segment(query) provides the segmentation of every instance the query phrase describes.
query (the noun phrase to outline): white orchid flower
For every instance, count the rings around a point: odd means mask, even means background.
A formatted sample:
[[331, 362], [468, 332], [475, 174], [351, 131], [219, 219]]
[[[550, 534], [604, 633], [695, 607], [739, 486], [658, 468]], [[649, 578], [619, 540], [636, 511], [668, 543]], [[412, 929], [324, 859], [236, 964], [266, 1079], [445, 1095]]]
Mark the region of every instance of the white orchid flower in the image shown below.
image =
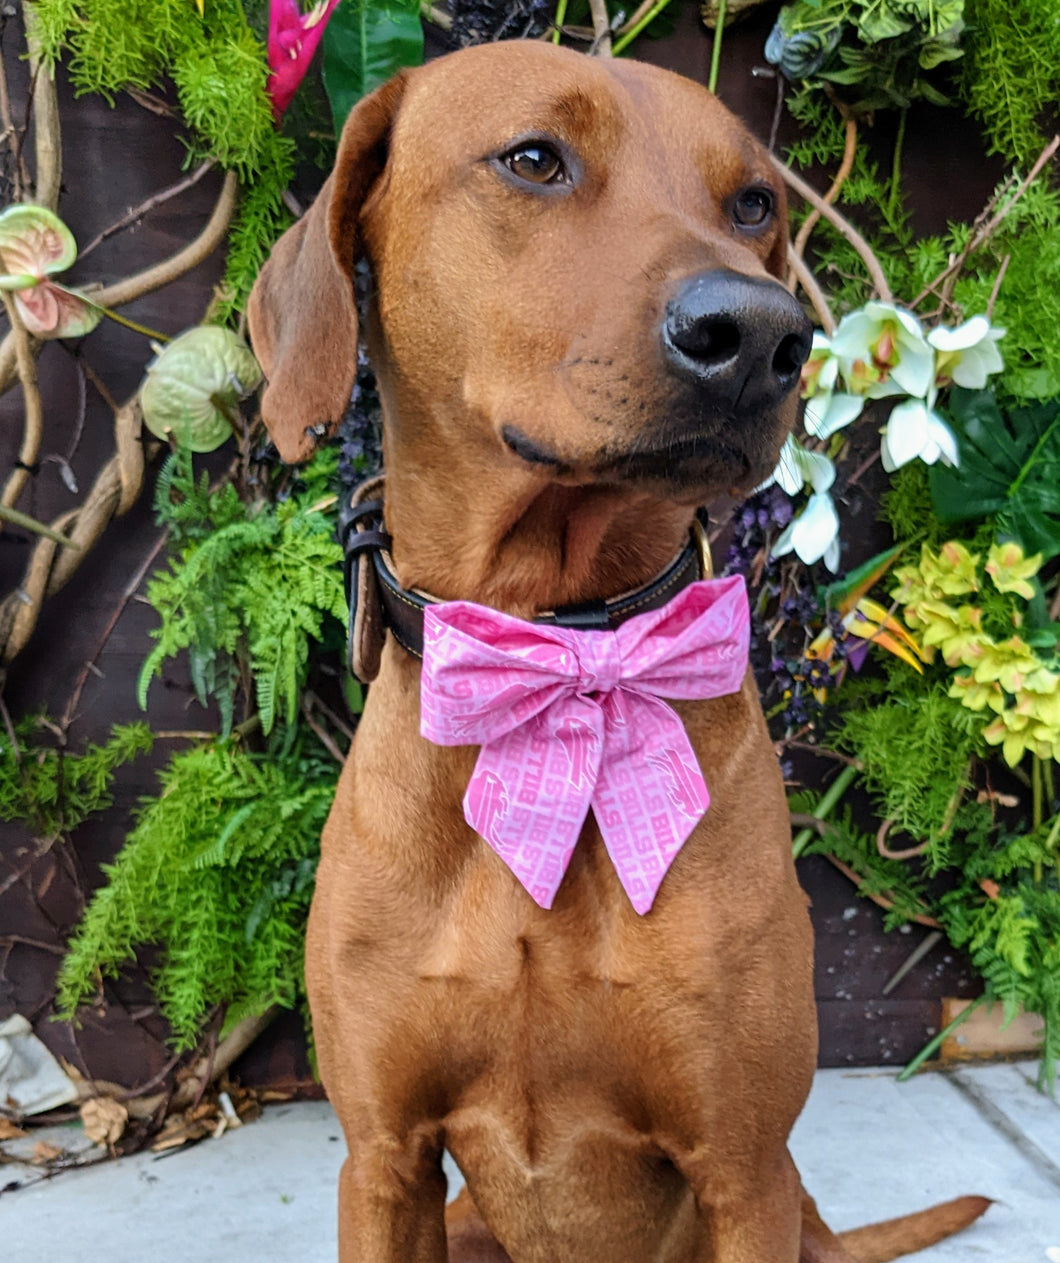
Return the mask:
[[890, 303], [873, 301], [844, 317], [831, 341], [831, 349], [837, 358], [846, 386], [855, 394], [876, 399], [903, 393], [922, 398], [926, 396], [935, 379], [935, 352], [927, 341], [919, 323], [912, 314]]
[[840, 561], [839, 518], [830, 494], [825, 490], [811, 495], [802, 513], [790, 523], [778, 539], [772, 550], [774, 556], [782, 556], [794, 551], [803, 562], [808, 565], [822, 559], [827, 568], [834, 574], [838, 569]]
[[829, 393], [807, 400], [803, 417], [803, 425], [808, 434], [819, 439], [826, 439], [855, 420], [861, 415], [865, 402], [863, 397], [842, 392]]
[[996, 342], [1005, 335], [1005, 330], [991, 326], [986, 316], [976, 315], [955, 328], [937, 327], [928, 334], [927, 341], [936, 350], [935, 371], [935, 386], [943, 387], [953, 384], [971, 389], [983, 389], [989, 376], [1001, 371], [1005, 365]]
[[795, 438], [789, 435], [781, 450], [777, 465], [770, 477], [755, 490], [763, 490], [775, 482], [790, 496], [797, 495], [807, 483], [817, 492], [826, 492], [835, 481], [835, 467], [830, 458], [824, 454], [807, 450], [800, 445]]
[[810, 398], [818, 394], [832, 391], [835, 387], [838, 373], [838, 361], [833, 352], [830, 339], [820, 330], [814, 330], [810, 354], [803, 366], [800, 375], [800, 396], [805, 399]]
[[918, 457], [930, 466], [940, 459], [947, 465], [956, 466], [960, 462], [955, 436], [943, 419], [934, 411], [935, 391], [926, 399], [910, 399], [894, 408], [881, 432], [881, 453], [884, 470], [891, 472]]
[[864, 399], [859, 396], [834, 390], [838, 382], [839, 364], [830, 341], [822, 332], [814, 332], [811, 353], [801, 372], [801, 397], [806, 401], [803, 419], [805, 430], [813, 437], [825, 439], [852, 422], [863, 411]]
[[774, 556], [782, 556], [794, 550], [804, 563], [810, 564], [822, 558], [833, 574], [839, 567], [839, 520], [829, 492], [835, 480], [835, 465], [825, 454], [805, 449], [790, 435], [782, 449], [777, 466], [767, 485], [775, 481], [788, 495], [795, 495], [808, 484], [813, 491], [802, 513], [785, 528], [772, 550]]

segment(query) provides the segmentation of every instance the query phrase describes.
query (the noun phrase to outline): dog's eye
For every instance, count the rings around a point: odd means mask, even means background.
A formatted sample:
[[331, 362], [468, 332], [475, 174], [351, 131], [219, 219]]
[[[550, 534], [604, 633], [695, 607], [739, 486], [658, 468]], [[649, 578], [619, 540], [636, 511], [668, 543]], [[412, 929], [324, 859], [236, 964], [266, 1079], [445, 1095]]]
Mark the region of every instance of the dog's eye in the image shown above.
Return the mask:
[[542, 185], [562, 182], [566, 177], [566, 172], [562, 161], [554, 151], [543, 143], [522, 144], [505, 155], [502, 160], [511, 172], [521, 179], [533, 184]]
[[759, 227], [764, 224], [774, 211], [774, 196], [767, 190], [759, 188], [751, 188], [740, 193], [733, 203], [733, 216], [737, 223], [744, 227]]

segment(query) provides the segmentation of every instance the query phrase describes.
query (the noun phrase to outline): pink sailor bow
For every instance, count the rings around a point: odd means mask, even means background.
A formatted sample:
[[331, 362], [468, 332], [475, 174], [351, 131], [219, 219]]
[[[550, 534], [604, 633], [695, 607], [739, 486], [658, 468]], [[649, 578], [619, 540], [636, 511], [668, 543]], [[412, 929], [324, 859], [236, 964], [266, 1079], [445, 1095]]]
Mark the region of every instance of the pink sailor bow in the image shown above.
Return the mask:
[[493, 847], [540, 906], [551, 907], [590, 807], [623, 887], [639, 915], [647, 912], [674, 857], [709, 806], [709, 793], [680, 718], [661, 698], [704, 700], [738, 691], [748, 662], [749, 618], [744, 580], [736, 577], [695, 582], [661, 609], [637, 615], [613, 630], [578, 630], [527, 622], [470, 602], [457, 601], [430, 606], [425, 612], [420, 732], [439, 745], [481, 745], [481, 750], [464, 798], [465, 820]]

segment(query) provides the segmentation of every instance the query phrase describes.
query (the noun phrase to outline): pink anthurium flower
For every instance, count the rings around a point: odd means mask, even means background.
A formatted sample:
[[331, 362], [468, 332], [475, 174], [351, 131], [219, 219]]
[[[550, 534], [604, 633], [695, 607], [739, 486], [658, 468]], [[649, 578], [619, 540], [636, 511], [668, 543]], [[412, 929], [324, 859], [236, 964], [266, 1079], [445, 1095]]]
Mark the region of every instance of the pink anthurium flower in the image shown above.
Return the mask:
[[340, 0], [319, 0], [307, 13], [303, 13], [297, 0], [270, 0], [270, 13], [267, 52], [270, 71], [267, 88], [272, 99], [274, 114], [278, 120], [289, 105], [308, 68], [322, 37], [327, 22]]
[[83, 295], [52, 280], [51, 276], [70, 267], [78, 254], [75, 240], [66, 225], [49, 209], [29, 204], [15, 204], [0, 212], [0, 289], [13, 292], [21, 320], [30, 332], [41, 338], [78, 337], [94, 329], [102, 317], [102, 311]]

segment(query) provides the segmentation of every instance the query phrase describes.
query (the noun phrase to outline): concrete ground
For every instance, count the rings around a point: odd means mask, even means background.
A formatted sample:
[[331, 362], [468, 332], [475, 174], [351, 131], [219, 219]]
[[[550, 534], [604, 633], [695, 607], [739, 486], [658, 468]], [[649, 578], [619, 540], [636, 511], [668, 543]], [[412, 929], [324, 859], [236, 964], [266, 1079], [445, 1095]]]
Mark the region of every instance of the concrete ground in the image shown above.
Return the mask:
[[[810, 1101], [796, 1129], [792, 1148], [806, 1183], [831, 1226], [840, 1229], [891, 1216], [964, 1193], [981, 1193], [997, 1201], [982, 1220], [961, 1236], [914, 1257], [926, 1263], [991, 1260], [995, 1263], [1060, 1263], [1060, 1105], [1035, 1091], [1032, 1062], [925, 1074], [899, 1086], [892, 1071], [819, 1071]], [[196, 1146], [159, 1156], [145, 1154], [45, 1179], [32, 1166], [0, 1165], [0, 1256], [15, 1263], [57, 1258], [75, 1263], [185, 1263], [216, 1258], [238, 1263], [331, 1263], [335, 1260], [335, 1181], [345, 1148], [331, 1108], [321, 1102], [270, 1106], [260, 1121]], [[7, 1154], [42, 1138], [36, 1131], [27, 1140], [6, 1143]], [[72, 1129], [54, 1129], [59, 1144], [70, 1148]]]

